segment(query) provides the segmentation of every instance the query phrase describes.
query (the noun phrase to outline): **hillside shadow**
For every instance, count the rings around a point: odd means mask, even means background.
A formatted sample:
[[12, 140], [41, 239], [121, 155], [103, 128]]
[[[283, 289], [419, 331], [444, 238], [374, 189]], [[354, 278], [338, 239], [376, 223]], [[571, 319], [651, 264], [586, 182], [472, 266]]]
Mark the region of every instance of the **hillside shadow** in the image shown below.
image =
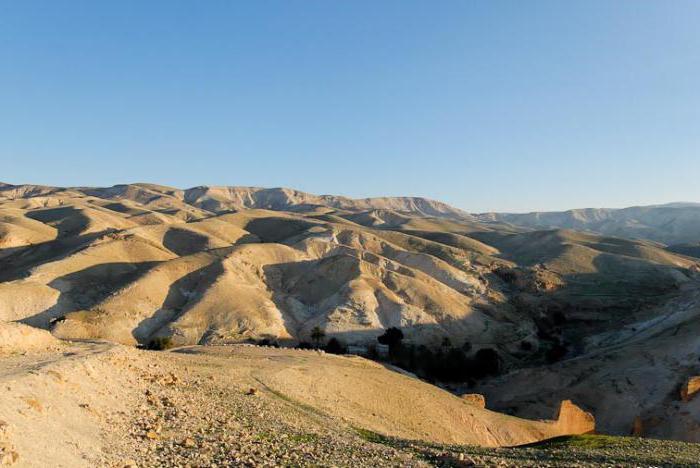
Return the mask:
[[201, 251], [206, 250], [209, 240], [206, 236], [189, 230], [178, 228], [170, 228], [165, 234], [163, 240], [163, 245], [169, 250], [179, 256], [189, 255]]
[[25, 217], [47, 224], [52, 224], [58, 230], [58, 237], [66, 237], [78, 235], [88, 228], [90, 220], [82, 211], [73, 207], [59, 207], [34, 211], [25, 212]]
[[153, 312], [151, 316], [141, 321], [132, 331], [132, 336], [141, 344], [147, 344], [154, 334], [167, 325], [175, 321], [185, 313], [189, 308], [200, 300], [204, 291], [210, 287], [224, 271], [222, 263], [218, 261], [183, 276], [169, 286], [167, 295], [159, 309]]
[[58, 238], [53, 240], [21, 247], [0, 250], [0, 282], [12, 281], [25, 277], [30, 269], [40, 265], [58, 260], [85, 247], [93, 241], [112, 231], [107, 231], [63, 238]]
[[95, 265], [79, 271], [59, 277], [47, 284], [60, 292], [57, 302], [50, 308], [19, 321], [24, 324], [40, 328], [48, 329], [52, 320], [73, 311], [88, 309], [101, 302], [108, 297], [115, 291], [131, 283], [158, 263], [154, 262], [133, 263], [120, 262]]
[[273, 217], [267, 218], [256, 218], [249, 221], [245, 226], [245, 230], [258, 237], [262, 242], [267, 243], [281, 242], [283, 240], [299, 234], [316, 225], [310, 222], [292, 218]]

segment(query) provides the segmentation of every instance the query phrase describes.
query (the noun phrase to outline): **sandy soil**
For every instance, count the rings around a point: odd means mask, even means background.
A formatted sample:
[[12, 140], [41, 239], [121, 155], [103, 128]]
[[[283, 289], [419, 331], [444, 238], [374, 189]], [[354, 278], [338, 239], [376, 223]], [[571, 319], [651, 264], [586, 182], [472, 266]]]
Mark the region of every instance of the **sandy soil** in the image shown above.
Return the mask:
[[406, 440], [423, 440], [440, 443], [490, 446], [524, 444], [563, 433], [555, 423], [522, 420], [485, 410], [434, 387], [361, 358], [328, 355], [314, 351], [285, 350], [253, 346], [190, 347], [168, 352], [149, 352], [103, 342], [61, 344], [57, 349], [5, 354], [0, 361], [2, 439], [0, 443], [4, 460], [18, 466], [198, 466], [225, 465], [276, 466], [290, 464], [417, 466], [426, 463], [411, 452], [368, 440], [366, 434], [380, 434]]

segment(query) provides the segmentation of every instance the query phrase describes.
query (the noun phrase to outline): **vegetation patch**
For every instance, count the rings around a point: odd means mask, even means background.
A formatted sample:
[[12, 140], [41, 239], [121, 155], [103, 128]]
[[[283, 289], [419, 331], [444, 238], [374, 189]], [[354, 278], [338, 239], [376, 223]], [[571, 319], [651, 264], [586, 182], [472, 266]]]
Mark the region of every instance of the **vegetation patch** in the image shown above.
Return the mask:
[[583, 435], [562, 436], [522, 446], [524, 448], [538, 448], [543, 449], [566, 448], [597, 449], [614, 448], [619, 446], [628, 444], [634, 438], [605, 435], [585, 434]]
[[147, 349], [152, 350], [166, 350], [174, 347], [174, 343], [171, 337], [167, 336], [162, 337], [157, 337], [150, 340], [147, 346]]

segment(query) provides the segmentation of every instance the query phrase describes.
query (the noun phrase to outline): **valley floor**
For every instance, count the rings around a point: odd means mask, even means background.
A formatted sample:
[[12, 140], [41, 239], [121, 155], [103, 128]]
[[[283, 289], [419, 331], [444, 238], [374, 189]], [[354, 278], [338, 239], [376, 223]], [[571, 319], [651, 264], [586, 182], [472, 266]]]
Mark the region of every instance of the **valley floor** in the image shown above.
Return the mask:
[[[700, 445], [640, 439], [585, 436], [561, 438], [523, 448], [481, 448], [470, 445], [417, 441], [422, 426], [427, 438], [442, 439], [465, 437], [455, 429], [440, 427], [438, 419], [420, 413], [422, 420], [414, 419], [423, 398], [443, 398], [441, 391], [416, 381], [415, 407], [395, 408], [375, 387], [356, 384], [356, 391], [335, 389], [336, 382], [351, 383], [355, 373], [374, 379], [400, 379], [404, 387], [412, 388], [406, 377], [359, 358], [322, 355], [316, 352], [241, 346], [221, 347], [188, 347], [169, 352], [147, 352], [105, 343], [61, 343], [54, 350], [32, 354], [18, 354], [0, 358], [0, 458], [12, 466], [85, 466], [132, 467], [181, 466], [530, 466], [696, 466], [700, 456]], [[486, 411], [493, 419], [493, 430], [497, 432], [500, 415]], [[455, 398], [447, 394], [444, 400], [429, 400], [449, 405]], [[371, 394], [363, 396], [359, 393], [374, 388]]]

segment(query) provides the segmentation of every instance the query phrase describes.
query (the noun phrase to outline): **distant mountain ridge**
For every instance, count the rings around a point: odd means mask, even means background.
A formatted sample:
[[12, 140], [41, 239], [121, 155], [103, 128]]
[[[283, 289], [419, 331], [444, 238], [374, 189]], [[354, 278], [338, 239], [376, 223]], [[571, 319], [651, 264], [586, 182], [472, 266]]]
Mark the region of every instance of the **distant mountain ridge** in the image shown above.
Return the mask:
[[121, 184], [110, 187], [56, 187], [30, 184], [18, 185], [0, 183], [0, 199], [34, 199], [57, 195], [90, 196], [107, 200], [132, 202], [155, 212], [190, 220], [199, 219], [216, 214], [252, 209], [299, 212], [322, 209], [361, 213], [381, 218], [394, 217], [393, 213], [402, 213], [414, 216], [443, 218], [480, 223], [503, 223], [526, 229], [569, 229], [622, 238], [649, 240], [671, 246], [700, 243], [700, 203], [682, 202], [615, 209], [611, 208], [587, 208], [562, 211], [519, 213], [504, 213], [492, 212], [473, 214], [439, 201], [421, 197], [379, 197], [355, 199], [337, 195], [319, 195], [288, 188], [267, 188], [244, 186], [200, 186], [184, 189], [148, 183]]
[[219, 213], [249, 209], [293, 210], [298, 207], [309, 206], [319, 206], [352, 211], [383, 210], [391, 210], [426, 216], [472, 219], [470, 214], [445, 203], [421, 197], [381, 197], [354, 199], [347, 197], [331, 195], [318, 195], [287, 188], [268, 188], [237, 186], [199, 186], [186, 189], [181, 189], [153, 184], [122, 184], [109, 187], [71, 187], [67, 188], [36, 185], [16, 185], [0, 183], [0, 198], [12, 199], [42, 196], [64, 192], [68, 193], [73, 192], [105, 199], [125, 199], [148, 205], [166, 204], [177, 201], [185, 203], [195, 208], [214, 213]]
[[565, 229], [582, 230], [604, 235], [635, 239], [646, 239], [670, 245], [698, 242], [700, 238], [700, 203], [678, 202], [661, 205], [639, 206], [619, 209], [593, 208], [554, 212], [508, 213], [485, 213], [474, 215], [476, 219], [482, 222], [501, 222], [534, 229]]

